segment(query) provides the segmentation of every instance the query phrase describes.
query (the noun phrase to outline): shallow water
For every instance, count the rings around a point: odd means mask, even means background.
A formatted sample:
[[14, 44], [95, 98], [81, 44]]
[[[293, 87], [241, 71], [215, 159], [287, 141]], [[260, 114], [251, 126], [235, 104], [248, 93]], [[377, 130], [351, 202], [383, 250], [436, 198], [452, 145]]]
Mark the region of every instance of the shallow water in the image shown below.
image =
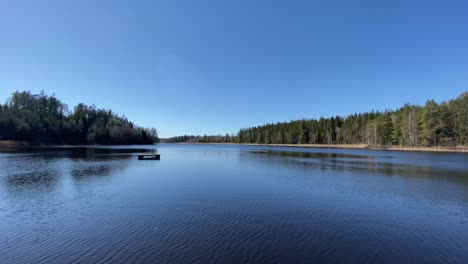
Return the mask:
[[[424, 153], [339, 149], [319, 149], [210, 145], [161, 145], [145, 146], [70, 148], [42, 148], [0, 151], [0, 263], [313, 263], [468, 263], [468, 154]], [[138, 161], [136, 153], [158, 150], [162, 161]]]

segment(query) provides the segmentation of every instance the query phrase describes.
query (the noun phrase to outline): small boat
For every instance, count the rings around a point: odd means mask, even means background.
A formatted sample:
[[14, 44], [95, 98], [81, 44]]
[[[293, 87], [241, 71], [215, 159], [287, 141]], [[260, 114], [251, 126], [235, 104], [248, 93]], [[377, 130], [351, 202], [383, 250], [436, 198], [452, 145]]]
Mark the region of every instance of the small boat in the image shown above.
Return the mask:
[[160, 160], [160, 154], [138, 154], [138, 160]]

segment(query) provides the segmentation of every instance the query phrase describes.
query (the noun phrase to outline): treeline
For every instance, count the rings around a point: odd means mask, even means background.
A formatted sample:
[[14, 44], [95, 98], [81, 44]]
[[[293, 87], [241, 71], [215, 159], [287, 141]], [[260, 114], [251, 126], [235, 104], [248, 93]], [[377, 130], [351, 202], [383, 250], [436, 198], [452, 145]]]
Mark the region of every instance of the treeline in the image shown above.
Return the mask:
[[25, 141], [35, 143], [60, 144], [151, 144], [159, 141], [158, 137], [157, 130], [153, 128], [149, 129], [139, 127], [125, 118], [114, 113], [110, 110], [103, 109], [99, 109], [94, 106], [89, 106], [81, 103], [74, 107], [73, 111], [69, 111], [68, 107], [53, 95], [48, 97], [43, 91], [41, 94], [35, 95], [28, 91], [23, 92], [15, 92], [7, 102], [0, 106], [0, 140], [8, 140]]
[[314, 119], [307, 119], [259, 126], [240, 130], [236, 138], [237, 143], [284, 144], [367, 144], [371, 146], [388, 146], [392, 145], [409, 146], [445, 146], [468, 145], [468, 91], [456, 98], [447, 102], [437, 103], [433, 100], [428, 100], [424, 106], [406, 104], [401, 108], [395, 111], [372, 112], [350, 115], [346, 117], [335, 116], [337, 117]]
[[209, 135], [211, 136], [206, 135], [202, 136], [188, 135], [178, 136], [169, 138], [161, 139], [161, 142], [168, 143], [237, 143], [236, 138], [234, 135], [225, 134], [227, 135]]
[[392, 111], [388, 110], [382, 112], [374, 111], [366, 113], [354, 114], [344, 117], [337, 116], [328, 118], [312, 119], [306, 119], [258, 126], [240, 130], [235, 136], [183, 136], [166, 139], [166, 142], [230, 143], [282, 144], [367, 144], [374, 147], [395, 145], [412, 147], [421, 146], [445, 146], [468, 145], [468, 91], [448, 102], [437, 103], [433, 100], [428, 100], [424, 106], [406, 104], [398, 110]]

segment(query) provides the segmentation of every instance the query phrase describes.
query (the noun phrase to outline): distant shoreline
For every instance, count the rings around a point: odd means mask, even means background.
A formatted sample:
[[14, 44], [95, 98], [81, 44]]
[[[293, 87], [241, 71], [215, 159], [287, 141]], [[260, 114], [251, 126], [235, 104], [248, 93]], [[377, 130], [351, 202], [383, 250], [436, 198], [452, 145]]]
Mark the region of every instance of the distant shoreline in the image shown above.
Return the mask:
[[309, 148], [325, 148], [348, 149], [360, 149], [377, 150], [400, 151], [423, 152], [435, 152], [458, 153], [468, 153], [468, 146], [445, 147], [403, 147], [399, 146], [377, 147], [371, 147], [366, 144], [268, 144], [246, 143], [210, 143], [188, 142], [184, 142], [180, 143], [164, 143], [167, 144], [184, 144], [217, 145], [228, 145], [251, 146], [261, 146], [284, 147]]
[[[138, 146], [149, 145], [153, 145], [151, 144], [116, 144], [110, 145], [96, 144], [77, 144], [73, 145], [67, 144], [53, 144], [39, 143], [35, 143], [24, 141], [2, 140], [0, 140], [0, 148], [8, 148], [29, 147], [51, 147], [58, 146], [62, 147], [73, 146], [81, 146], [85, 147], [90, 146], [124, 146], [133, 145]], [[156, 146], [157, 143], [152, 144]]]
[[12, 148], [21, 147], [30, 146], [32, 145], [26, 142], [15, 141], [9, 140], [0, 140], [0, 148]]
[[[323, 148], [346, 149], [360, 149], [377, 150], [400, 151], [423, 152], [433, 152], [456, 153], [468, 153], [468, 146], [464, 146], [448, 147], [444, 146], [438, 147], [402, 147], [398, 146], [376, 147], [371, 147], [366, 144], [267, 144], [245, 143], [210, 143], [190, 142], [170, 143], [160, 142], [166, 144], [174, 144], [187, 145], [191, 144], [196, 145], [228, 145], [249, 146], [284, 147], [307, 148]], [[24, 147], [37, 146], [26, 142], [4, 140], [0, 140], [0, 148], [9, 148]]]

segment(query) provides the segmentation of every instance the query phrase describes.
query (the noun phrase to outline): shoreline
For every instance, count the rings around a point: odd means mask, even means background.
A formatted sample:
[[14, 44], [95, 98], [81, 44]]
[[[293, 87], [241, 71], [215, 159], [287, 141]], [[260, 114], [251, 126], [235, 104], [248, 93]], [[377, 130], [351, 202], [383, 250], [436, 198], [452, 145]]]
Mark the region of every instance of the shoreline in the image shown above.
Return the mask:
[[29, 143], [20, 141], [4, 140], [0, 140], [0, 148], [10, 148], [25, 147], [32, 146]]
[[[441, 147], [407, 147], [395, 146], [371, 147], [367, 144], [269, 144], [247, 143], [210, 143], [190, 142], [170, 143], [160, 142], [164, 144], [199, 145], [227, 145], [250, 146], [278, 147], [308, 148], [323, 148], [346, 149], [358, 149], [375, 150], [398, 151], [423, 152], [430, 152], [453, 153], [468, 153], [468, 146]], [[0, 140], [0, 148], [7, 148], [28, 147], [35, 146], [27, 142], [12, 141], [6, 140]], [[108, 146], [106, 145], [98, 145], [101, 146]], [[157, 143], [153, 145], [157, 145]]]
[[442, 147], [404, 147], [398, 146], [376, 147], [371, 147], [367, 144], [269, 144], [247, 143], [211, 143], [189, 142], [183, 142], [181, 143], [163, 143], [166, 144], [191, 144], [198, 145], [196, 144], [205, 145], [230, 145], [247, 146], [284, 147], [307, 148], [323, 148], [346, 149], [358, 149], [375, 150], [398, 151], [423, 152], [431, 152], [454, 153], [468, 153], [468, 146]]
[[74, 145], [64, 144], [51, 144], [37, 143], [37, 144], [24, 141], [2, 140], [0, 140], [0, 148], [4, 148], [5, 149], [9, 148], [30, 147], [77, 147], [77, 146], [81, 147], [94, 146], [101, 146], [99, 147], [106, 146], [138, 146], [151, 145], [155, 145], [158, 143], [150, 144], [139, 144], [117, 145], [113, 145], [91, 144], [78, 144]]

